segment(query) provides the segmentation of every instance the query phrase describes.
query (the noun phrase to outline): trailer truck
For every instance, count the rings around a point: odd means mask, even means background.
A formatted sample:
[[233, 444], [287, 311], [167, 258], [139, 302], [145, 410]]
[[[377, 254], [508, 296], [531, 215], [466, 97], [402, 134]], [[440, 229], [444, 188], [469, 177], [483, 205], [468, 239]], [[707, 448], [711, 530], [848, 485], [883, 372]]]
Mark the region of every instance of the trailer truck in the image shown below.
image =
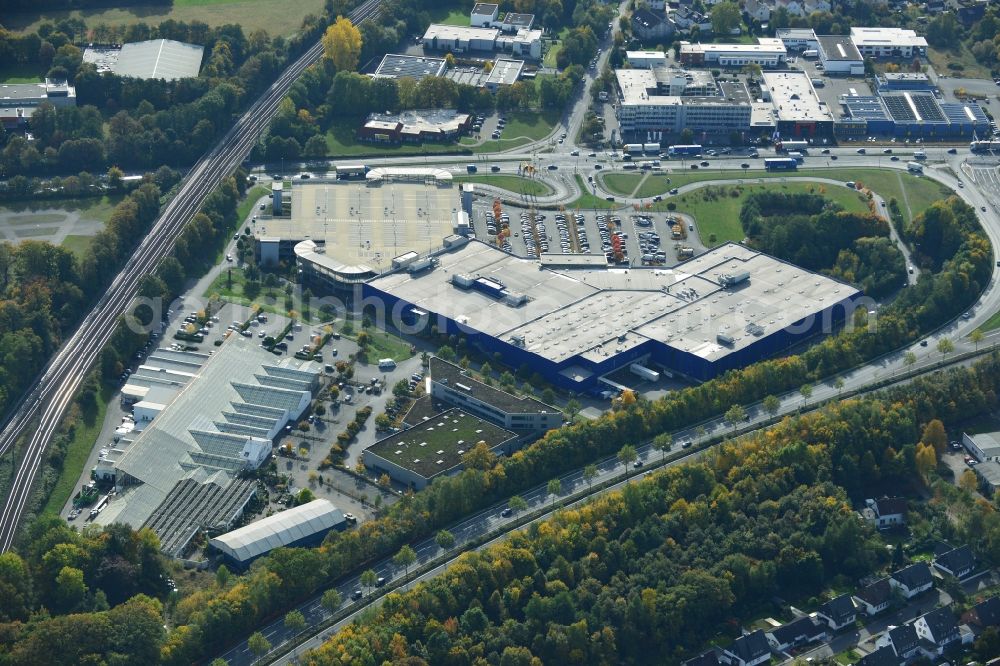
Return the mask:
[[702, 151], [702, 145], [692, 144], [690, 145], [674, 145], [669, 147], [668, 152], [668, 156], [672, 157], [695, 156], [701, 155]]

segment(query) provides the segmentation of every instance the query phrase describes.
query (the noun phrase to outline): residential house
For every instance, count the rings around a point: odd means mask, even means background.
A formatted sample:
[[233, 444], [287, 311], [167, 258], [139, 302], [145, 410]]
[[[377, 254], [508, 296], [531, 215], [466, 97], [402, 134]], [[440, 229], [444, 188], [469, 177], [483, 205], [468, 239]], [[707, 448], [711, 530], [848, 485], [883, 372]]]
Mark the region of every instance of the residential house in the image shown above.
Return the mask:
[[844, 594], [828, 601], [820, 606], [816, 614], [818, 618], [825, 622], [831, 630], [837, 631], [855, 622], [857, 612], [850, 594]]
[[771, 8], [766, 0], [746, 0], [744, 4], [744, 12], [752, 19], [762, 23], [766, 23], [770, 20]]
[[893, 651], [899, 660], [908, 660], [918, 653], [920, 646], [920, 639], [913, 625], [908, 624], [900, 626], [890, 626], [887, 632], [878, 638], [875, 643], [877, 648], [890, 647]]
[[981, 628], [1000, 625], [1000, 596], [994, 596], [975, 604], [963, 617], [963, 621]]
[[910, 599], [919, 594], [932, 588], [934, 584], [930, 566], [924, 562], [918, 562], [893, 573], [889, 579], [890, 584], [894, 589], [898, 589], [906, 599]]
[[832, 6], [828, 0], [773, 0], [772, 12], [783, 7], [791, 16], [807, 16], [815, 12], [829, 12]]
[[894, 498], [885, 497], [878, 499], [867, 499], [865, 508], [861, 515], [878, 529], [886, 529], [905, 524], [906, 520], [907, 506], [906, 500], [902, 498]]
[[649, 40], [667, 37], [673, 33], [674, 29], [673, 25], [667, 21], [665, 15], [661, 13], [655, 13], [644, 8], [640, 8], [633, 12], [631, 20], [633, 31], [641, 40]]
[[828, 635], [826, 627], [821, 623], [810, 617], [801, 617], [789, 623], [765, 632], [765, 637], [772, 650], [780, 652], [811, 643], [826, 639]]
[[964, 545], [945, 552], [934, 558], [934, 566], [941, 571], [960, 579], [967, 577], [975, 568], [975, 561], [971, 549], [968, 545]]
[[717, 648], [713, 647], [713, 648], [698, 656], [684, 662], [684, 666], [723, 666], [723, 662], [720, 661], [720, 657], [721, 651]]
[[930, 657], [941, 655], [948, 646], [960, 640], [961, 636], [953, 611], [947, 607], [941, 607], [929, 612], [915, 620], [913, 625], [919, 638], [926, 642], [922, 646], [922, 650]]
[[667, 22], [670, 23], [675, 31], [687, 33], [697, 26], [700, 33], [708, 34], [712, 34], [713, 30], [711, 20], [708, 16], [688, 7], [682, 6], [677, 9], [670, 11], [667, 15]]
[[720, 660], [732, 666], [757, 666], [768, 662], [771, 656], [770, 647], [763, 631], [759, 629], [751, 633], [745, 634], [734, 641], [729, 647], [722, 650]]
[[887, 608], [892, 600], [892, 588], [888, 578], [883, 578], [863, 588], [854, 595], [854, 599], [858, 606], [863, 609], [866, 615], [871, 616], [878, 614]]
[[887, 646], [877, 648], [876, 650], [866, 655], [856, 662], [855, 666], [899, 666], [900, 661], [892, 647], [887, 645]]

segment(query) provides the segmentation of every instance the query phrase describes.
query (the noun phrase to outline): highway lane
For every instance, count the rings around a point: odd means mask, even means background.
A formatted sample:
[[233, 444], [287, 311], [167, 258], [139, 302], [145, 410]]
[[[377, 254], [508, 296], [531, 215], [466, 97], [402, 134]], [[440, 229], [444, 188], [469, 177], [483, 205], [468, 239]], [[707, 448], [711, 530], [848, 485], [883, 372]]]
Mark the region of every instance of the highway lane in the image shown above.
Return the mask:
[[[118, 317], [127, 312], [142, 277], [152, 271], [160, 260], [169, 253], [182, 230], [214, 188], [244, 160], [292, 84], [308, 66], [318, 61], [322, 54], [322, 44], [317, 42], [287, 68], [259, 99], [241, 116], [213, 149], [193, 167], [183, 180], [177, 194], [168, 204], [95, 307], [49, 362], [41, 376], [12, 415], [0, 436], [0, 455], [7, 452], [36, 420], [38, 425], [32, 432], [0, 516], [0, 552], [8, 550], [13, 542], [48, 445], [89, 368], [95, 363], [101, 350], [113, 334]], [[354, 23], [359, 24], [377, 15], [380, 9], [380, 0], [368, 0], [351, 13]]]

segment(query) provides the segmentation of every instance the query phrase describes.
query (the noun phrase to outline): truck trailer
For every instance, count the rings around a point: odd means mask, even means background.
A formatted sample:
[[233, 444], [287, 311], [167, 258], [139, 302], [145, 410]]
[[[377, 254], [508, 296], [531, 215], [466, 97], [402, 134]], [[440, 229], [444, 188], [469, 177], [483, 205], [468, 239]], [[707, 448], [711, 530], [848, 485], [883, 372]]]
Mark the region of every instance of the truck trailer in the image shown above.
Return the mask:
[[660, 373], [656, 371], [646, 367], [639, 363], [632, 363], [629, 368], [632, 373], [648, 381], [653, 382], [659, 381]]

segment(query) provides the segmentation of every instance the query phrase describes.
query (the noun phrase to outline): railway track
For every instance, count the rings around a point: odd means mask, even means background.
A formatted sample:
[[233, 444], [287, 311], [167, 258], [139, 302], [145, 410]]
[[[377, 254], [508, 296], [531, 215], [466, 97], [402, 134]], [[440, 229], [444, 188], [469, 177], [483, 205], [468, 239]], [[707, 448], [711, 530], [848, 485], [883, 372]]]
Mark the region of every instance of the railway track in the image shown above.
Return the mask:
[[[23, 457], [15, 472], [9, 493], [0, 516], [0, 553], [9, 550], [13, 543], [47, 447], [81, 383], [114, 332], [118, 318], [128, 311], [142, 278], [154, 270], [160, 260], [168, 255], [184, 227], [199, 210], [205, 199], [246, 157], [294, 82], [310, 66], [320, 60], [323, 52], [322, 44], [318, 41], [288, 67], [241, 117], [213, 149], [196, 164], [181, 182], [181, 186], [95, 307], [50, 361], [41, 375], [15, 410], [0, 435], [0, 455], [6, 454], [37, 419], [37, 428], [32, 432]], [[353, 11], [349, 17], [355, 25], [375, 18], [381, 10], [381, 0], [366, 0]]]

